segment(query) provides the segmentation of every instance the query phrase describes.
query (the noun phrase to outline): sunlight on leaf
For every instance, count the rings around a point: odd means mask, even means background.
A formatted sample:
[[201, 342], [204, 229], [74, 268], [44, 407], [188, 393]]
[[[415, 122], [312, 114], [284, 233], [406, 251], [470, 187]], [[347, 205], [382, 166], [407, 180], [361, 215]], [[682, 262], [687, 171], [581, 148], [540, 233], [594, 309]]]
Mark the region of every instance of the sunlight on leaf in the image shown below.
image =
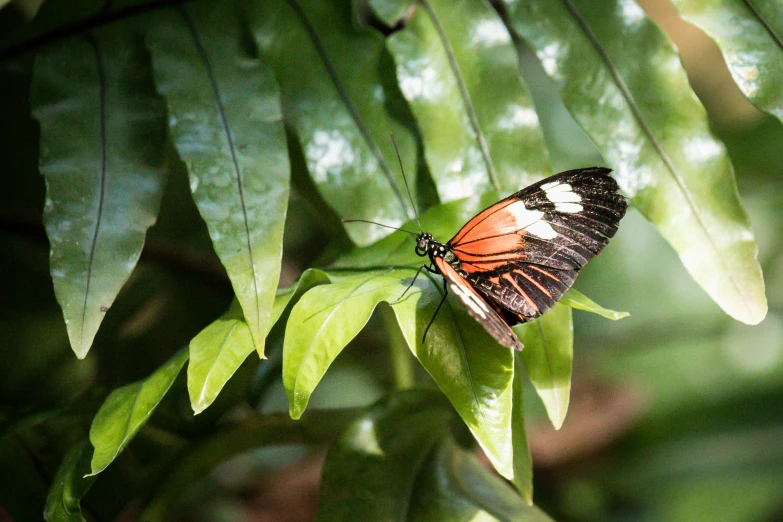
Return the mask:
[[252, 337], [250, 331], [242, 317], [240, 308], [234, 303], [229, 311], [222, 317], [201, 331], [190, 343], [189, 348], [190, 360], [187, 371], [188, 389], [192, 408], [195, 414], [201, 413], [215, 400], [220, 392], [254, 348]]
[[292, 303], [295, 305], [299, 298], [307, 291], [312, 288], [321, 284], [328, 284], [330, 281], [328, 275], [319, 269], [312, 268], [305, 271], [296, 283], [290, 287], [278, 290], [275, 299], [272, 312], [272, 324], [275, 324], [283, 315], [286, 310], [290, 308]]
[[521, 353], [525, 369], [530, 380], [544, 404], [548, 415], [555, 429], [560, 429], [565, 418], [570, 398], [571, 378], [573, 355], [573, 329], [571, 308], [558, 303], [554, 308], [534, 321], [513, 327], [526, 347]]
[[[413, 217], [389, 133], [395, 134], [411, 188], [415, 194], [417, 169], [415, 140], [409, 126], [404, 124], [406, 112], [396, 85], [391, 60], [386, 57], [382, 38], [376, 32], [356, 26], [352, 1], [326, 2], [319, 0], [293, 0], [285, 2], [254, 2], [247, 7], [252, 33], [264, 61], [274, 69], [281, 86], [281, 94], [286, 117], [295, 131], [311, 177], [320, 194], [341, 218], [365, 219], [396, 226]], [[345, 229], [355, 244], [366, 245], [387, 235], [388, 229], [365, 224], [353, 224]], [[297, 42], [293, 53], [290, 42]]]
[[629, 312], [619, 312], [602, 307], [580, 292], [573, 288], [570, 288], [559, 302], [572, 308], [594, 313], [611, 320], [618, 320], [630, 316]]
[[[387, 44], [395, 59], [399, 84], [415, 115], [424, 140], [425, 156], [442, 201], [450, 201], [494, 189], [501, 195], [512, 193], [551, 172], [540, 126], [531, 98], [518, 73], [518, 59], [509, 34], [498, 15], [486, 1], [470, 0], [456, 3], [446, 0], [420, 1], [403, 28], [391, 35]], [[370, 3], [381, 14], [401, 12], [400, 3], [375, 0]]]
[[148, 420], [173, 383], [188, 358], [188, 350], [184, 348], [147, 378], [114, 390], [106, 399], [97, 412], [90, 428], [89, 438], [94, 448], [89, 476], [95, 475], [103, 471], [116, 458]]
[[[458, 300], [446, 300], [427, 334], [426, 342], [422, 342], [423, 333], [443, 295], [442, 279], [422, 275], [406, 297], [392, 306], [407, 342], [414, 354], [451, 402], [500, 474], [509, 479], [513, 478], [512, 405], [513, 356], [510, 349], [500, 346], [467, 312]], [[414, 271], [410, 269], [408, 277], [413, 277]]]
[[672, 0], [684, 19], [701, 28], [716, 41], [722, 52], [734, 80], [746, 97], [758, 108], [773, 115], [783, 122], [783, 4], [778, 0], [756, 0], [752, 3], [733, 0]]
[[302, 415], [313, 391], [333, 361], [366, 324], [376, 306], [382, 301], [393, 301], [401, 295], [404, 289], [399, 276], [389, 269], [342, 275], [330, 275], [333, 284], [316, 286], [307, 292], [293, 308], [286, 326], [283, 357], [283, 381], [289, 400], [290, 417], [298, 418]]
[[616, 0], [566, 0], [562, 2], [503, 0], [511, 23], [516, 32], [533, 48], [547, 73], [559, 84], [565, 104], [602, 152], [624, 192], [632, 198], [633, 205], [652, 222], [677, 252], [689, 273], [724, 311], [739, 321], [754, 324], [762, 320], [767, 308], [761, 269], [757, 259], [757, 245], [738, 195], [732, 166], [723, 145], [710, 134], [706, 113], [691, 89], [674, 46], [635, 3]]
[[271, 312], [281, 269], [282, 239], [289, 192], [289, 165], [277, 85], [271, 71], [246, 52], [233, 6], [218, 2], [199, 2], [157, 16], [155, 29], [149, 32], [148, 41], [159, 92], [166, 98], [170, 113], [169, 124], [178, 152], [188, 168], [191, 192], [201, 215], [208, 227], [215, 250], [228, 274], [260, 356], [264, 355], [264, 340], [271, 326]]
[[37, 55], [31, 89], [32, 112], [41, 125], [40, 170], [46, 180], [47, 192], [44, 210], [44, 220], [50, 245], [50, 269], [55, 292], [63, 313], [72, 348], [79, 358], [85, 357], [104, 317], [136, 265], [143, 247], [146, 231], [155, 221], [167, 175], [162, 143], [165, 138], [165, 108], [155, 93], [148, 73], [149, 65], [143, 48], [133, 39], [129, 24], [119, 23], [43, 48]]

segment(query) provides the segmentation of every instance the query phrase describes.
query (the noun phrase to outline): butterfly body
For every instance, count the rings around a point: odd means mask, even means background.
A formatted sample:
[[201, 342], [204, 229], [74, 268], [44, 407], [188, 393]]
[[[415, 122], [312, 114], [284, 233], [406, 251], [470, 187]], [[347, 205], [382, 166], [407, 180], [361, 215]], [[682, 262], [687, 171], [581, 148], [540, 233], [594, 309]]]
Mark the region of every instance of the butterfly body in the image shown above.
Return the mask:
[[470, 314], [501, 344], [519, 350], [523, 347], [509, 326], [535, 319], [553, 307], [574, 282], [580, 269], [605, 246], [614, 235], [628, 207], [608, 169], [596, 167], [563, 172], [540, 181], [492, 205], [475, 216], [447, 243], [441, 243], [425, 232], [417, 235], [416, 254], [429, 257], [431, 265], [423, 268], [443, 276], [450, 290], [462, 301]]

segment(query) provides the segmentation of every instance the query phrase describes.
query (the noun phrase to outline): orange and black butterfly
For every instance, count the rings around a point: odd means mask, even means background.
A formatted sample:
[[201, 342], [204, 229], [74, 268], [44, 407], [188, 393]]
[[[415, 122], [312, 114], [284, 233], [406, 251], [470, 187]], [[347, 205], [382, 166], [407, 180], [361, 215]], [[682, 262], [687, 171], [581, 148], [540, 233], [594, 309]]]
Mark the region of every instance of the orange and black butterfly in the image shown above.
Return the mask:
[[580, 269], [602, 249], [615, 234], [628, 206], [608, 168], [593, 167], [563, 172], [537, 182], [487, 208], [468, 221], [455, 236], [445, 243], [435, 240], [430, 233], [404, 231], [417, 236], [416, 255], [429, 257], [430, 265], [422, 265], [408, 288], [412, 286], [422, 269], [443, 275], [445, 289], [450, 289], [463, 303], [470, 314], [501, 344], [519, 350], [524, 347], [509, 326], [533, 320], [550, 309], [573, 284]]

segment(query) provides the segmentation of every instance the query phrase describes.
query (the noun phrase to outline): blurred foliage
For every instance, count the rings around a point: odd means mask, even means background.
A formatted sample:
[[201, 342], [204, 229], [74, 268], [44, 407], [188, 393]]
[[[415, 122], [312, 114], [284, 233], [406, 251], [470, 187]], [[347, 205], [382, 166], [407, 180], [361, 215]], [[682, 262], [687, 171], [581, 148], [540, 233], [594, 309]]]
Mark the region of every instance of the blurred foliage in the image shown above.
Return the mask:
[[[316, 1], [24, 1], [0, 2], [0, 167], [4, 173], [0, 207], [0, 516], [17, 520], [372, 520], [778, 520], [783, 518], [783, 166], [781, 11], [774, 1], [680, 0], [465, 1], [420, 0]], [[443, 292], [439, 277], [421, 276], [405, 300], [396, 301], [419, 266], [409, 236], [377, 227], [339, 223], [339, 218], [363, 218], [416, 230], [389, 134], [393, 131], [424, 228], [445, 241], [475, 212], [510, 191], [555, 171], [601, 163], [612, 167], [633, 206], [607, 250], [583, 269], [575, 290], [545, 318], [517, 330], [528, 348], [518, 359], [492, 341], [455, 301], [447, 301], [424, 343], [421, 336]]]

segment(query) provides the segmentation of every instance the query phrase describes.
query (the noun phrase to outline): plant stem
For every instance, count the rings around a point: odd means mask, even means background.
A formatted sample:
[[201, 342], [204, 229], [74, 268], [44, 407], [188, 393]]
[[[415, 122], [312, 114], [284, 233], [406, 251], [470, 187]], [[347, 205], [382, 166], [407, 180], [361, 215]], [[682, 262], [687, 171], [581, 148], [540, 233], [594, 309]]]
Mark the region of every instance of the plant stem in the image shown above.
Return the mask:
[[393, 377], [395, 389], [400, 390], [411, 388], [414, 386], [414, 375], [411, 355], [404, 337], [397, 324], [395, 315], [393, 309], [389, 306], [379, 307], [386, 332], [389, 340], [390, 350], [391, 364], [393, 371]]
[[222, 429], [203, 441], [196, 444], [178, 461], [175, 468], [165, 477], [139, 518], [144, 522], [159, 522], [171, 520], [172, 511], [177, 505], [183, 492], [196, 481], [204, 477], [219, 464], [234, 456], [256, 447], [302, 443], [315, 444], [330, 441], [337, 437], [346, 425], [358, 417], [365, 409], [350, 409], [316, 410], [305, 413], [300, 420], [294, 420], [284, 413], [254, 416], [239, 424]]

